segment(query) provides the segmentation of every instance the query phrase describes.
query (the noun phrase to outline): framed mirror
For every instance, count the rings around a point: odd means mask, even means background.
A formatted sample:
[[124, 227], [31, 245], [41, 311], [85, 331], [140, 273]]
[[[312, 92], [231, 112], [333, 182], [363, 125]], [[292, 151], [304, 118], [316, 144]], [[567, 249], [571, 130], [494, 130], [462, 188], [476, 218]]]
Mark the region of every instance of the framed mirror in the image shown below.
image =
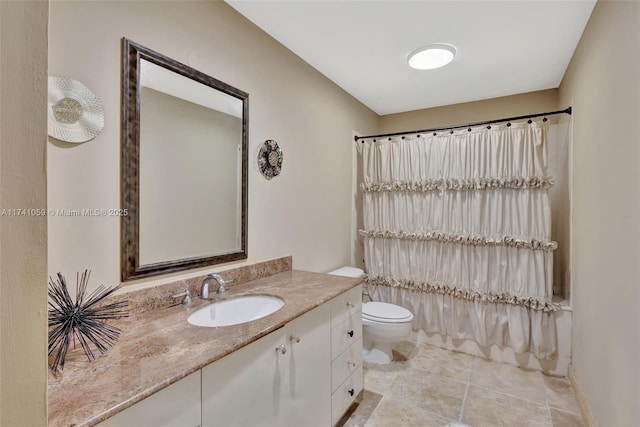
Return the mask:
[[201, 72], [123, 37], [122, 42], [122, 117], [121, 152], [121, 206], [126, 215], [121, 217], [121, 268], [123, 281], [248, 258], [247, 256], [248, 94]]

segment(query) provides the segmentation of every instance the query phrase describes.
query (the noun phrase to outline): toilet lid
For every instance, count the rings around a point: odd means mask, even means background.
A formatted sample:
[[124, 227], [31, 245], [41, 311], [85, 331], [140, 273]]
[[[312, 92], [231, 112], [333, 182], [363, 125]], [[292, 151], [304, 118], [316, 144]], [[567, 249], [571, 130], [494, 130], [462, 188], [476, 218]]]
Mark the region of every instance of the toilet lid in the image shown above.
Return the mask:
[[362, 305], [362, 309], [363, 317], [376, 321], [380, 321], [392, 323], [398, 323], [407, 322], [413, 319], [413, 314], [408, 310], [403, 307], [397, 305], [381, 302], [369, 302]]

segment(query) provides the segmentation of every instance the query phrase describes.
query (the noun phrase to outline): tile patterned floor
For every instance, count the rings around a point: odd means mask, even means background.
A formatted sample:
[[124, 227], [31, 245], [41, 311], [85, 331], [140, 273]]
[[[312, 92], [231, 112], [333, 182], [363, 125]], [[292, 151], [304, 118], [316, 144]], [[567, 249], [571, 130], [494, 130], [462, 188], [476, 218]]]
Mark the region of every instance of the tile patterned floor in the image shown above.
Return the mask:
[[467, 425], [473, 427], [517, 426], [546, 427], [576, 427], [585, 426], [569, 379], [547, 376], [538, 371], [532, 371], [424, 344], [417, 344], [407, 341], [398, 345], [395, 350], [397, 362], [385, 366], [365, 364], [364, 375], [364, 391], [361, 404], [345, 422], [343, 427], [419, 427]]

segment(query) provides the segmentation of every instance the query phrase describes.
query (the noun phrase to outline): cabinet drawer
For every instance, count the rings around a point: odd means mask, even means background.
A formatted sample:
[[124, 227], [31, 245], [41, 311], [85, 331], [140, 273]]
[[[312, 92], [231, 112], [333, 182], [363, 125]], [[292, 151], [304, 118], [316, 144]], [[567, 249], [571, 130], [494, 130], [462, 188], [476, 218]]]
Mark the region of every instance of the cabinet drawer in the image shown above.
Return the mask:
[[332, 424], [335, 425], [350, 406], [363, 388], [363, 371], [362, 366], [359, 366], [349, 378], [342, 384], [339, 387], [332, 395]]
[[361, 341], [362, 331], [362, 316], [360, 312], [356, 312], [340, 324], [332, 329], [332, 349], [331, 347], [332, 353], [331, 360], [333, 360], [343, 352], [356, 341]]
[[350, 346], [332, 362], [332, 392], [335, 392], [338, 387], [357, 369], [362, 365], [362, 360], [363, 356], [362, 349], [362, 340], [360, 338]]
[[351, 316], [357, 312], [361, 311], [362, 297], [362, 288], [360, 284], [350, 290], [338, 296], [331, 301], [331, 325], [334, 327], [345, 321], [350, 316]]

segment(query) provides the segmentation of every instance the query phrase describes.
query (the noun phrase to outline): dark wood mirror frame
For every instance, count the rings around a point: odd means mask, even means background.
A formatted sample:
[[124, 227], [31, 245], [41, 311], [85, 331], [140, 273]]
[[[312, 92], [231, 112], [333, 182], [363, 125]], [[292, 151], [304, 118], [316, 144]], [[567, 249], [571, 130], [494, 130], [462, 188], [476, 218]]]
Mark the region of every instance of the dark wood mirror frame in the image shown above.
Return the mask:
[[[123, 281], [218, 264], [247, 258], [248, 160], [248, 94], [214, 78], [123, 37], [122, 42], [121, 143], [121, 206], [128, 214], [121, 218], [121, 272]], [[241, 204], [241, 230], [240, 249], [228, 252], [197, 257], [140, 265], [139, 261], [140, 189], [139, 169], [140, 165], [140, 59], [145, 60], [220, 91], [242, 101], [243, 115], [242, 119]]]

